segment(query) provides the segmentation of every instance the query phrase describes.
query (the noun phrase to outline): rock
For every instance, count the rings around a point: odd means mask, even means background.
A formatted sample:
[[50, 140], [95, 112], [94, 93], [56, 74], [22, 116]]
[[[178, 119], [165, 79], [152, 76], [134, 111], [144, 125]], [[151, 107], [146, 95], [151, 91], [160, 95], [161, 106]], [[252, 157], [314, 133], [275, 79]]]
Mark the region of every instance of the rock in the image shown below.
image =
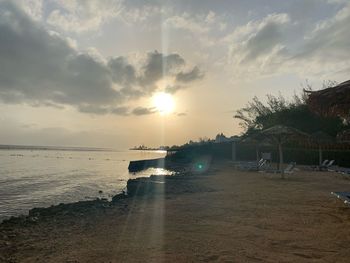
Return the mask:
[[129, 172], [136, 172], [152, 167], [159, 168], [157, 167], [164, 168], [165, 158], [158, 158], [156, 159], [140, 160], [134, 161], [130, 161], [128, 168]]
[[127, 194], [130, 196], [140, 196], [148, 194], [155, 194], [164, 193], [165, 185], [163, 181], [160, 181], [152, 180], [149, 178], [138, 178], [136, 179], [132, 179], [128, 180], [127, 185]]
[[114, 203], [118, 201], [119, 200], [124, 199], [128, 197], [127, 194], [126, 196], [124, 190], [123, 193], [118, 194], [112, 197], [112, 203]]
[[28, 217], [28, 221], [33, 222], [37, 222], [38, 221], [38, 217], [34, 216], [30, 217]]

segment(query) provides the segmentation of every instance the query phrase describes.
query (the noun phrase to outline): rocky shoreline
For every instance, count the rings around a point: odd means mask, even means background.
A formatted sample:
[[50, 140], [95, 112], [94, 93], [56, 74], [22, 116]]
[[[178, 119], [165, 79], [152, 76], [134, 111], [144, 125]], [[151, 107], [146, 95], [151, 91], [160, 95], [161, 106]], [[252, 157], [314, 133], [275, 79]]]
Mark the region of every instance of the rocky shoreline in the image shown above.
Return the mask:
[[18, 216], [3, 220], [0, 225], [0, 228], [18, 225], [24, 226], [30, 224], [34, 224], [40, 221], [54, 220], [66, 217], [82, 217], [93, 214], [103, 213], [110, 209], [117, 207], [122, 210], [127, 208], [126, 200], [139, 196], [170, 193], [191, 192], [190, 185], [186, 182], [189, 177], [193, 178], [195, 174], [188, 172], [178, 172], [174, 175], [152, 175], [149, 177], [141, 177], [133, 179], [129, 179], [127, 182], [127, 190], [113, 196], [111, 200], [104, 198], [97, 198], [93, 200], [81, 201], [70, 203], [62, 203], [43, 208], [34, 208], [30, 210], [27, 215]]
[[[20, 248], [16, 244], [20, 242], [18, 238], [31, 229], [42, 228], [48, 228], [58, 229], [62, 228], [67, 224], [75, 225], [78, 224], [88, 228], [92, 226], [97, 221], [112, 215], [118, 217], [128, 214], [132, 206], [145, 198], [167, 198], [171, 195], [177, 195], [183, 193], [210, 192], [215, 190], [208, 187], [204, 187], [194, 182], [199, 178], [206, 175], [206, 173], [198, 174], [199, 173], [185, 172], [178, 172], [174, 175], [152, 175], [149, 177], [141, 177], [133, 179], [129, 179], [127, 183], [127, 191], [113, 196], [111, 200], [104, 198], [99, 198], [92, 200], [69, 203], [63, 203], [44, 208], [34, 208], [30, 210], [27, 215], [23, 215], [6, 219], [0, 224], [0, 255], [4, 255], [5, 259], [0, 257], [0, 262], [8, 258]], [[3, 261], [7, 263], [13, 261]]]
[[69, 203], [62, 203], [48, 207], [43, 207], [33, 208], [29, 210], [27, 215], [13, 216], [0, 222], [0, 226], [17, 225], [15, 224], [24, 225], [35, 223], [39, 220], [53, 219], [53, 217], [72, 216], [81, 216], [92, 213], [100, 212], [120, 205], [121, 200], [125, 200], [134, 196], [137, 196], [149, 194], [160, 193], [160, 183], [171, 178], [172, 179], [182, 179], [186, 176], [192, 175], [187, 166], [181, 163], [177, 163], [164, 158], [158, 158], [158, 159], [131, 161], [128, 168], [130, 172], [135, 172], [152, 167], [157, 168], [164, 168], [175, 172], [173, 175], [152, 175], [149, 177], [141, 177], [133, 179], [129, 179], [127, 182], [127, 190], [115, 195], [109, 200], [106, 198], [97, 198], [93, 200], [80, 201]]

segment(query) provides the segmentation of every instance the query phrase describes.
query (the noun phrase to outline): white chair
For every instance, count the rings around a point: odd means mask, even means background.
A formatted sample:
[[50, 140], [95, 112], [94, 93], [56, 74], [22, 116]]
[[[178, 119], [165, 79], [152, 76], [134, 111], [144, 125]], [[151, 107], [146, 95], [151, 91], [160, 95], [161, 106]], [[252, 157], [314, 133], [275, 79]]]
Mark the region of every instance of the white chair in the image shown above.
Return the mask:
[[293, 173], [295, 166], [296, 168], [296, 164], [295, 162], [291, 162], [284, 170], [284, 173], [291, 174], [289, 173]]

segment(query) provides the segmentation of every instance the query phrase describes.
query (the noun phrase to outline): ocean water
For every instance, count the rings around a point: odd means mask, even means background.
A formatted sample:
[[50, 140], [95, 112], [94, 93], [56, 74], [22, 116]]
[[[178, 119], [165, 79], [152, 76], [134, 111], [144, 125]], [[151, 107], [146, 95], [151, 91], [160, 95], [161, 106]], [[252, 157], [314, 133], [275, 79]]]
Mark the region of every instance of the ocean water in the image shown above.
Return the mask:
[[149, 169], [135, 174], [129, 173], [127, 168], [130, 160], [134, 160], [158, 158], [166, 156], [164, 151], [110, 151], [72, 150], [52, 149], [48, 150], [36, 149], [0, 149], [0, 221], [11, 216], [15, 216], [28, 213], [29, 209], [36, 207], [47, 207], [55, 204], [94, 199], [98, 197], [103, 198], [110, 198], [114, 195], [124, 190], [128, 179], [155, 174], [168, 174], [172, 172], [157, 168]]

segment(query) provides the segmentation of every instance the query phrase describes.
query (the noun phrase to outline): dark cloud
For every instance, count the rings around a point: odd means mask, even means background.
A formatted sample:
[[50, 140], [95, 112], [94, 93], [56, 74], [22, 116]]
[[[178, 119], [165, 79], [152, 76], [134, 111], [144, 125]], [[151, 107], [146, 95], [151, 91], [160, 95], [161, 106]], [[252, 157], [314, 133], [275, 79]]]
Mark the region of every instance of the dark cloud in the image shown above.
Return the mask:
[[171, 85], [173, 86], [168, 85], [165, 89], [164, 91], [167, 93], [173, 94], [180, 90], [184, 88], [184, 86], [178, 85]]
[[153, 107], [148, 108], [144, 107], [137, 107], [132, 110], [132, 114], [140, 116], [141, 115], [147, 115], [151, 114], [156, 113], [156, 109]]
[[182, 117], [187, 116], [187, 113], [183, 112], [179, 113], [177, 113], [178, 118], [179, 117]]
[[119, 106], [121, 107], [102, 107], [87, 105], [80, 105], [78, 109], [79, 109], [80, 112], [87, 113], [95, 115], [99, 115], [110, 114], [122, 116], [128, 116], [133, 115], [140, 116], [145, 115], [152, 114], [157, 112], [155, 108], [153, 107], [148, 107], [150, 108], [144, 107], [137, 107], [131, 110], [129, 107]]
[[182, 71], [176, 74], [175, 80], [176, 80], [174, 85], [169, 85], [165, 88], [165, 92], [173, 94], [182, 89], [189, 87], [185, 85], [185, 84], [198, 80], [202, 79], [204, 77], [204, 73], [200, 71], [200, 69], [196, 66], [189, 71], [184, 72]]
[[[31, 19], [12, 2], [0, 1], [0, 33], [1, 37], [0, 46], [0, 101], [11, 104], [26, 103], [32, 105], [54, 105], [58, 107], [65, 105], [70, 105], [85, 113], [105, 114], [109, 113], [123, 115], [128, 114], [128, 109], [123, 106], [133, 99], [151, 95], [156, 89], [156, 83], [164, 76], [176, 76], [182, 72], [186, 62], [179, 54], [172, 54], [164, 55], [156, 51], [147, 53], [146, 62], [140, 62], [136, 65], [131, 65], [126, 57], [111, 58], [105, 63], [88, 54], [82, 53], [71, 47], [66, 39], [56, 33], [49, 32]], [[140, 115], [144, 111], [135, 108], [135, 114]]]
[[125, 116], [129, 115], [129, 109], [130, 108], [126, 107], [120, 106], [122, 107], [118, 107], [111, 109], [110, 113], [113, 114]]
[[[241, 41], [240, 48], [236, 51], [238, 56], [241, 56], [241, 62], [246, 63], [254, 62], [261, 57], [266, 56], [271, 53], [277, 48], [281, 50], [278, 52], [284, 52], [282, 47], [286, 37], [286, 31], [290, 23], [290, 17], [286, 14], [270, 14], [263, 19], [257, 23], [250, 29], [250, 27], [246, 27], [243, 31], [248, 30], [245, 40]], [[252, 29], [252, 33], [248, 31]]]
[[163, 55], [156, 51], [148, 53], [147, 60], [145, 64], [142, 69], [143, 69], [143, 75], [140, 79], [140, 83], [143, 85], [150, 86], [152, 87], [153, 84], [159, 80], [164, 76], [170, 75], [175, 73], [179, 71], [180, 67], [185, 65], [185, 61], [181, 56], [177, 54]]
[[301, 51], [294, 56], [293, 59], [308, 60], [312, 59], [320, 61], [321, 63], [334, 62], [344, 62], [345, 60], [350, 58], [350, 36], [349, 32], [350, 18], [350, 3], [347, 3], [336, 15], [326, 20], [321, 24], [317, 26], [312, 33], [307, 36], [305, 43]]
[[200, 71], [200, 70], [196, 65], [193, 69], [187, 72], [179, 72], [176, 76], [176, 80], [180, 82], [186, 83], [194, 81], [200, 79], [204, 77], [204, 73]]
[[[348, 33], [350, 21], [350, 4], [345, 1], [339, 1], [339, 5], [333, 11], [329, 12], [327, 18], [323, 18], [312, 23], [302, 23], [302, 21], [292, 20], [289, 14], [271, 14], [258, 21], [251, 21], [245, 25], [235, 30], [233, 40], [230, 52], [232, 56], [232, 61], [236, 68], [233, 70], [239, 74], [245, 73], [249, 77], [253, 71], [256, 74], [274, 74], [284, 72], [297, 72], [303, 74], [322, 75], [327, 78], [336, 78], [349, 72], [349, 67], [347, 62], [350, 57], [350, 34]], [[328, 4], [338, 2], [336, 1], [328, 1]]]
[[101, 115], [109, 113], [109, 109], [104, 107], [92, 105], [79, 105], [78, 108], [79, 111], [83, 113], [87, 113]]
[[69, 46], [65, 40], [56, 34], [51, 34], [34, 22], [29, 19], [24, 13], [13, 4], [8, 2], [0, 2], [0, 32], [1, 36], [0, 47], [0, 61], [1, 65], [0, 78], [0, 99], [5, 102], [14, 103], [28, 102], [45, 103], [50, 102], [62, 104], [77, 105], [86, 104], [103, 105], [117, 102], [121, 100], [119, 92], [112, 88], [112, 80], [108, 68], [88, 55], [80, 54], [75, 50]]
[[119, 57], [115, 58], [111, 58], [108, 63], [108, 65], [111, 71], [114, 82], [117, 83], [122, 86], [127, 87], [133, 85], [137, 82], [136, 71], [133, 65], [129, 64], [129, 63], [125, 57]]
[[249, 51], [245, 58], [245, 61], [249, 61], [254, 60], [261, 55], [270, 52], [276, 45], [276, 43], [280, 43], [282, 39], [282, 25], [272, 21], [268, 23], [255, 35], [248, 40], [246, 47]]

